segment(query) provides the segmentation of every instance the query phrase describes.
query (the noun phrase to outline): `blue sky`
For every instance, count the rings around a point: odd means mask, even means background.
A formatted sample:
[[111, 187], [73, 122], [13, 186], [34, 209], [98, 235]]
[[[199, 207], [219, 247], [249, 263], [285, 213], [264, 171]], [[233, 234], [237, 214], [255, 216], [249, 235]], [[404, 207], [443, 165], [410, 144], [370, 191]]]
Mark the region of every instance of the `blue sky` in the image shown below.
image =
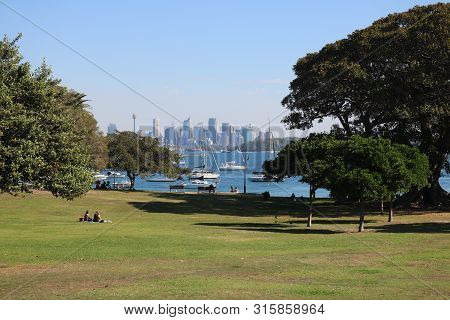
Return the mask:
[[[25, 58], [35, 66], [39, 65], [43, 58], [52, 66], [55, 76], [62, 79], [65, 85], [87, 94], [94, 114], [103, 131], [110, 122], [116, 123], [121, 130], [132, 129], [131, 113], [136, 112], [138, 124], [150, 124], [153, 117], [159, 117], [164, 126], [191, 117], [193, 123], [204, 122], [211, 116], [216, 116], [219, 122], [229, 122], [236, 125], [251, 124], [260, 126], [283, 111], [280, 102], [288, 92], [288, 86], [293, 77], [292, 67], [296, 60], [307, 53], [316, 51], [326, 44], [342, 38], [354, 30], [368, 26], [375, 20], [392, 12], [404, 11], [416, 5], [434, 3], [430, 1], [318, 1], [120, 1], [44, 1], [0, 0], [0, 30], [11, 38], [22, 31], [21, 50]], [[163, 108], [175, 118], [159, 110], [146, 100], [61, 44], [6, 7], [1, 3], [5, 3], [131, 87]], [[273, 126], [279, 124], [281, 116], [272, 121]], [[327, 122], [317, 130], [327, 127]]]

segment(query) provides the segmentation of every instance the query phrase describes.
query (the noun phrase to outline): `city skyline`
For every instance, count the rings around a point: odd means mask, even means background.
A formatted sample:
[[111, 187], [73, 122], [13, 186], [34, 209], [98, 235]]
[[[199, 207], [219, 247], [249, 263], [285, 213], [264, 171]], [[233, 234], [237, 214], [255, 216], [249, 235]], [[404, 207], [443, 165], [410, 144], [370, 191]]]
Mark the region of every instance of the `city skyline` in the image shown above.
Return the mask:
[[[80, 1], [75, 3], [42, 1], [32, 2], [18, 0], [8, 4], [49, 34], [26, 22], [9, 9], [0, 11], [0, 25], [4, 34], [12, 38], [19, 33], [23, 34], [20, 44], [25, 58], [34, 67], [39, 66], [44, 58], [53, 69], [57, 78], [63, 79], [63, 84], [85, 94], [102, 131], [107, 132], [108, 123], [112, 122], [124, 130], [131, 130], [130, 113], [136, 113], [141, 124], [152, 125], [151, 118], [159, 118], [163, 124], [177, 123], [190, 116], [193, 123], [205, 121], [205, 112], [214, 115], [223, 122], [262, 125], [272, 119], [272, 126], [279, 126], [283, 110], [281, 100], [289, 93], [289, 82], [295, 78], [291, 68], [299, 58], [320, 49], [326, 44], [344, 38], [354, 30], [366, 27], [375, 20], [390, 13], [404, 11], [416, 5], [427, 4], [433, 1], [384, 1], [370, 2], [352, 1], [331, 3], [323, 1], [307, 2], [296, 1], [262, 2], [235, 2], [202, 4], [177, 1], [170, 4], [162, 2], [137, 2], [128, 7], [121, 4]], [[331, 125], [328, 120], [320, 125], [325, 129]], [[149, 119], [144, 121], [144, 115], [150, 115]]]

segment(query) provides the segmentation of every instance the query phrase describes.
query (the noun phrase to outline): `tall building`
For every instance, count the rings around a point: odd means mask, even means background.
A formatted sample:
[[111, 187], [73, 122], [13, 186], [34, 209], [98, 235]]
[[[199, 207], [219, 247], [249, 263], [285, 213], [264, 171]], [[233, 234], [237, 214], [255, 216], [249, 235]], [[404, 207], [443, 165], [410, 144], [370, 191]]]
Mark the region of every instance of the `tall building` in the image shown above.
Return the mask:
[[186, 119], [188, 120], [183, 121], [182, 136], [182, 145], [187, 145], [189, 144], [189, 140], [191, 137], [191, 129], [190, 118]]
[[216, 144], [218, 140], [217, 139], [217, 122], [216, 118], [209, 118], [208, 123], [208, 138], [213, 142], [211, 143]]
[[142, 136], [153, 137], [153, 127], [149, 125], [140, 125], [138, 131], [139, 135]]
[[108, 125], [107, 132], [108, 135], [116, 133], [118, 131], [117, 128], [116, 124], [112, 123], [111, 123]]
[[229, 123], [222, 123], [222, 130], [221, 145], [225, 147], [226, 147], [229, 145], [231, 132], [231, 128]]
[[250, 124], [247, 126], [242, 127], [241, 131], [243, 139], [243, 143], [245, 144], [254, 140], [255, 139], [254, 130], [254, 129]]
[[176, 130], [174, 126], [170, 126], [172, 127], [166, 127], [164, 131], [164, 144], [167, 146], [173, 146], [177, 144], [176, 138]]
[[156, 118], [154, 118], [153, 121], [153, 136], [157, 138], [159, 138], [161, 136], [160, 119]]
[[205, 140], [204, 130], [203, 123], [200, 123], [195, 126], [194, 125], [193, 132], [193, 139], [198, 143]]

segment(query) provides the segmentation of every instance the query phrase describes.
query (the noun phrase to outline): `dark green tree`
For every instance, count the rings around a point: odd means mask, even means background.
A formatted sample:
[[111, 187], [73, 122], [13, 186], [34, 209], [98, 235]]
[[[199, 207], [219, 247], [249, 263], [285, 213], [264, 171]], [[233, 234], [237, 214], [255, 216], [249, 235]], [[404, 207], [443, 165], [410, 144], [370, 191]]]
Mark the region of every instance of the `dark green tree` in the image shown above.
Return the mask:
[[327, 188], [328, 184], [328, 174], [329, 166], [332, 165], [332, 159], [328, 159], [328, 152], [331, 148], [330, 144], [336, 143], [336, 139], [330, 136], [319, 134], [312, 134], [307, 138], [292, 142], [279, 152], [277, 156], [274, 160], [264, 162], [263, 167], [269, 173], [276, 176], [280, 179], [286, 176], [291, 177], [296, 176], [300, 177], [300, 182], [309, 184], [309, 198], [307, 227], [312, 227], [312, 218], [314, 209], [313, 204], [317, 189], [322, 188]]
[[171, 177], [175, 177], [185, 172], [176, 165], [179, 163], [180, 158], [179, 154], [159, 145], [158, 139], [144, 136], [140, 136], [133, 132], [128, 131], [124, 131], [109, 135], [108, 138], [109, 167], [126, 171], [131, 183], [131, 189], [134, 189], [135, 180], [138, 175], [144, 176], [153, 173], [161, 173]]
[[90, 111], [90, 107], [87, 103], [86, 95], [63, 87], [61, 87], [61, 99], [66, 107], [65, 111], [70, 119], [74, 122], [74, 126], [77, 133], [81, 138], [80, 142], [87, 151], [89, 155], [89, 165], [94, 170], [100, 170], [106, 168], [108, 163], [107, 140], [105, 135], [100, 130], [96, 120]]
[[407, 192], [411, 190], [416, 190], [420, 189], [428, 184], [428, 178], [430, 171], [427, 157], [416, 148], [412, 148], [405, 145], [394, 144], [385, 151], [385, 155], [387, 164], [382, 167], [383, 172], [382, 177], [385, 190], [383, 197], [387, 199], [389, 203], [389, 211], [388, 222], [392, 222], [394, 205], [393, 201], [397, 195]]
[[341, 201], [353, 201], [360, 204], [360, 219], [359, 230], [364, 231], [365, 203], [377, 201], [383, 198], [389, 199], [390, 205], [390, 222], [392, 218], [392, 200], [400, 193], [409, 191], [413, 188], [421, 188], [427, 184], [427, 178], [429, 173], [427, 157], [415, 148], [398, 144], [392, 144], [389, 140], [381, 138], [365, 138], [355, 135], [349, 138], [339, 139], [331, 135], [311, 135], [310, 137], [292, 143], [279, 153], [277, 158], [264, 164], [266, 170], [281, 177], [286, 176], [301, 176], [300, 181], [310, 184], [310, 209], [308, 221], [308, 226], [311, 226], [312, 212], [312, 202], [316, 188], [324, 188], [329, 190], [332, 197]]
[[328, 117], [336, 118], [341, 125], [334, 129], [348, 136], [358, 134], [368, 137], [385, 137], [395, 142], [418, 147], [429, 159], [431, 172], [428, 178], [430, 184], [421, 190], [425, 202], [435, 204], [446, 200], [447, 193], [439, 186], [439, 178], [443, 168], [449, 169], [448, 156], [450, 148], [450, 111], [449, 102], [450, 82], [448, 78], [449, 62], [449, 38], [450, 4], [439, 3], [434, 5], [416, 7], [406, 12], [390, 15], [374, 22], [371, 26], [354, 32], [346, 38], [325, 46], [322, 50], [299, 59], [293, 69], [297, 77], [290, 84], [290, 94], [281, 102], [291, 112], [283, 121], [291, 127], [303, 129], [312, 127], [314, 121], [321, 121]]
[[65, 111], [66, 107], [61, 98], [61, 87], [58, 80], [52, 79], [50, 70], [44, 65], [33, 72], [29, 63], [23, 62], [17, 45], [20, 35], [11, 41], [5, 37], [0, 43], [0, 191], [12, 193], [23, 191], [28, 191], [32, 188], [41, 188], [51, 191], [53, 195], [71, 199], [82, 195], [89, 190], [92, 180], [87, 152], [80, 142], [81, 138], [75, 129], [74, 123]]

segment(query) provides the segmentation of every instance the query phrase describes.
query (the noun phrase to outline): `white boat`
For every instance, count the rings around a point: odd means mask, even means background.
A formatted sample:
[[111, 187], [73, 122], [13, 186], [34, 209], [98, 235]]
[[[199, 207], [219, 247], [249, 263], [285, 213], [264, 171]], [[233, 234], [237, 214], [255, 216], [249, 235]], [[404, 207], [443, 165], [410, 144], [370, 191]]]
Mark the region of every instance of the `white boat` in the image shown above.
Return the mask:
[[194, 180], [194, 179], [199, 180], [200, 180], [213, 179], [211, 180], [219, 179], [220, 175], [219, 173], [213, 172], [209, 170], [207, 170], [203, 168], [194, 168], [189, 175], [189, 179]]
[[247, 168], [243, 165], [239, 165], [234, 161], [230, 161], [232, 162], [228, 162], [221, 164], [221, 166], [219, 168], [220, 171], [235, 171], [244, 170]]
[[119, 173], [121, 172], [110, 171], [106, 173], [109, 178], [125, 178], [125, 174]]
[[212, 186], [216, 187], [216, 184], [214, 183], [209, 182], [205, 180], [192, 180], [189, 184], [185, 184], [185, 188], [189, 189], [190, 188], [197, 188], [203, 186], [208, 186], [212, 185]]
[[97, 181], [102, 181], [107, 179], [109, 177], [103, 174], [97, 173], [95, 174], [94, 175], [94, 180]]
[[[270, 175], [263, 171], [256, 171], [258, 172], [253, 172], [252, 176], [249, 177], [249, 180], [253, 182], [276, 182], [276, 178]], [[282, 181], [285, 179], [281, 180]]]
[[109, 184], [111, 185], [113, 189], [127, 189], [131, 187], [131, 182], [129, 181], [122, 181], [120, 182], [113, 183]]
[[151, 182], [174, 182], [178, 180], [176, 178], [160, 177], [155, 177], [153, 178], [149, 178], [145, 179], [146, 181]]

